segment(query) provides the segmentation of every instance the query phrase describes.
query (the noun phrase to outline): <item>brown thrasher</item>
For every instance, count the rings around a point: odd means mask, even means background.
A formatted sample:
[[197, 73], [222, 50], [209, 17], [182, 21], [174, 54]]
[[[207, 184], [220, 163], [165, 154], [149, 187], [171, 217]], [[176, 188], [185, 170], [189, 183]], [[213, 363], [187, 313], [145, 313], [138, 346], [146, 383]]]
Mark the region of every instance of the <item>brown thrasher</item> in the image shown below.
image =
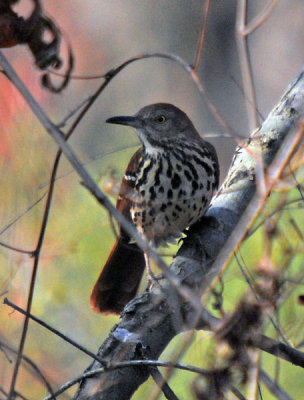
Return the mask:
[[[128, 165], [121, 185], [116, 208], [156, 247], [179, 237], [186, 228], [197, 221], [206, 211], [219, 182], [219, 165], [215, 149], [212, 145], [201, 138], [190, 120], [185, 113], [173, 105], [165, 103], [157, 103], [143, 108], [133, 116], [121, 116], [109, 118], [106, 122], [116, 124], [127, 125], [135, 128], [142, 145], [140, 149], [135, 152]], [[97, 312], [105, 312], [120, 313], [126, 304], [136, 295], [145, 267], [145, 257], [143, 252], [132, 240], [124, 230], [120, 228], [120, 234], [100, 275], [93, 289], [90, 300], [93, 310]]]

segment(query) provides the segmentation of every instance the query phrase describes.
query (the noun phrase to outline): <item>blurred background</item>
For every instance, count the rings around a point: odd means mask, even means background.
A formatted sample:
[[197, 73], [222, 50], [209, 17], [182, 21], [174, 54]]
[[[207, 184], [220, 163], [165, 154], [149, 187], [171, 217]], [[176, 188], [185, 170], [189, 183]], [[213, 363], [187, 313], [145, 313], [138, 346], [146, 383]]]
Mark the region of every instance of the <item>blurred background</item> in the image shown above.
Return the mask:
[[[62, 158], [40, 262], [32, 312], [95, 353], [118, 318], [112, 316], [102, 317], [91, 312], [88, 299], [94, 282], [110, 251], [114, 238], [107, 214], [81, 185], [68, 162]], [[91, 0], [87, 1], [45, 0], [43, 4], [46, 14], [53, 18], [71, 44], [76, 62], [74, 74], [86, 76], [103, 74], [133, 56], [148, 52], [168, 52], [179, 56], [189, 63], [194, 63], [205, 7], [204, 0]], [[126, 68], [110, 83], [83, 120], [70, 140], [72, 147], [104, 191], [115, 201], [118, 186], [126, 164], [138, 145], [138, 139], [132, 129], [116, 126], [107, 126], [104, 122], [109, 116], [133, 114], [145, 105], [157, 102], [171, 102], [187, 113], [202, 136], [213, 136], [209, 140], [215, 145], [221, 162], [221, 178], [225, 178], [236, 143], [234, 138], [223, 136], [226, 132], [209, 110], [207, 103], [187, 73], [176, 63], [163, 59], [148, 59], [136, 62]], [[25, 250], [33, 250], [37, 243], [45, 202], [45, 196], [57, 147], [39, 123], [24, 101], [4, 75], [0, 75], [0, 162], [1, 174], [0, 241]], [[304, 42], [304, 2], [300, 0], [279, 0], [270, 17], [248, 38], [258, 110], [265, 118], [289, 84], [303, 66]], [[198, 74], [212, 101], [233, 132], [246, 137], [250, 133], [235, 36], [236, 0], [211, 1], [206, 28], [206, 35]], [[31, 321], [24, 353], [32, 358], [55, 388], [81, 373], [90, 362], [90, 358]], [[99, 86], [103, 80], [72, 80], [65, 92], [55, 95], [40, 86], [41, 72], [34, 67], [32, 57], [23, 46], [5, 50], [5, 54], [47, 114], [57, 124]], [[21, 307], [25, 308], [33, 262], [29, 256], [0, 247], [0, 292]], [[6, 306], [0, 305], [0, 340], [17, 350], [20, 339], [23, 317]], [[206, 368], [212, 366], [214, 350], [206, 333], [198, 332], [182, 361]], [[236, 264], [232, 262], [224, 278], [225, 286], [223, 307], [227, 313], [248, 287]], [[303, 309], [295, 303], [298, 286], [283, 312], [284, 326], [291, 341], [296, 334], [299, 341], [304, 332], [299, 323], [303, 315]], [[17, 388], [27, 399], [39, 399], [46, 395], [46, 389], [24, 364], [18, 377]], [[259, 231], [244, 244], [243, 255], [249, 268], [256, 266], [264, 256], [264, 232]], [[293, 398], [300, 398], [296, 383], [303, 379], [303, 372], [282, 362], [280, 367], [283, 375], [281, 383]], [[175, 372], [170, 384], [181, 399], [194, 398], [191, 389], [192, 375], [185, 372]], [[8, 351], [0, 352], [0, 385], [8, 392], [14, 363], [14, 355]], [[156, 388], [150, 379], [135, 395], [133, 399], [154, 398]], [[249, 0], [248, 20], [259, 13], [265, 5], [265, 0]], [[175, 338], [161, 358], [169, 359], [184, 341], [182, 335]], [[271, 372], [275, 369], [274, 358], [264, 355], [262, 360]], [[30, 1], [22, 0], [18, 9], [24, 15], [30, 11]], [[299, 257], [292, 266], [291, 275], [296, 274], [303, 260]], [[298, 245], [299, 238], [288, 230], [289, 241]], [[296, 220], [303, 221], [301, 210], [296, 209]], [[265, 389], [263, 399], [275, 398]], [[66, 57], [66, 40], [61, 54]], [[272, 206], [278, 201], [274, 194]]]

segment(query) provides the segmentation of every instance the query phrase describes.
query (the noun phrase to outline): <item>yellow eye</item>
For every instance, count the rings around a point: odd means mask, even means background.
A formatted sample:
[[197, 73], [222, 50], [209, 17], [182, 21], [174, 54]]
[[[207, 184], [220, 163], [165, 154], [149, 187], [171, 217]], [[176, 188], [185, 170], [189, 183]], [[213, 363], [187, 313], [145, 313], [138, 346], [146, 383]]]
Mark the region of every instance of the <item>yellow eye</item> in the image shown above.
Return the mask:
[[160, 123], [158, 124], [162, 124], [166, 121], [166, 117], [163, 115], [159, 115], [155, 117], [155, 122]]

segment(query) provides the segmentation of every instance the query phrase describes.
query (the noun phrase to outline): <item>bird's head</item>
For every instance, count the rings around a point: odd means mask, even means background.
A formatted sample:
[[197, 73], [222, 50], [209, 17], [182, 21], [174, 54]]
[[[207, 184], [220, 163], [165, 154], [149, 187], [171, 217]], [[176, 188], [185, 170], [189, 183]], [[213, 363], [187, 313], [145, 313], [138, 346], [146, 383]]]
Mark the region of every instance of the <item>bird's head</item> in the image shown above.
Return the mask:
[[158, 103], [146, 106], [141, 109], [133, 116], [119, 116], [110, 118], [105, 122], [109, 123], [125, 125], [135, 128], [138, 136], [141, 141], [146, 148], [151, 147], [161, 147], [167, 144], [183, 140], [195, 139], [199, 138], [199, 135], [195, 129], [191, 121], [185, 113], [174, 105], [166, 103]]

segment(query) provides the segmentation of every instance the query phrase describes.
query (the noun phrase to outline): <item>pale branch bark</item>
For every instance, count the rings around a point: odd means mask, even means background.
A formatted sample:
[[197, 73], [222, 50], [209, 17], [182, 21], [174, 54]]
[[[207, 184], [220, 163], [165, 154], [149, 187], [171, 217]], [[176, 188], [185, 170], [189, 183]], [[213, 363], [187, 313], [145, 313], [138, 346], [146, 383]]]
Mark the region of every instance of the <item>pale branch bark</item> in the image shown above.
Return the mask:
[[[282, 98], [263, 124], [260, 130], [252, 135], [243, 148], [238, 147], [226, 179], [207, 214], [201, 223], [190, 229], [189, 233], [171, 265], [171, 269], [184, 285], [192, 289], [194, 295], [203, 293], [228, 259], [236, 245], [242, 240], [254, 218], [262, 207], [272, 187], [284, 168], [301, 137], [302, 120], [304, 113], [304, 71], [291, 84]], [[200, 318], [189, 302], [185, 301], [165, 279], [161, 281], [162, 291], [155, 287], [132, 300], [125, 308], [121, 316], [121, 320], [112, 330], [97, 353], [106, 363], [113, 364], [123, 360], [154, 359], [156, 360], [175, 335], [194, 326]], [[74, 398], [78, 400], [92, 399], [96, 400], [129, 399], [135, 391], [149, 376], [149, 368], [132, 366], [124, 369], [101, 373], [82, 381]], [[91, 371], [99, 367], [99, 363], [94, 361], [85, 371]], [[262, 182], [256, 178], [262, 176], [265, 170], [265, 178]], [[265, 169], [257, 163], [262, 159]]]

